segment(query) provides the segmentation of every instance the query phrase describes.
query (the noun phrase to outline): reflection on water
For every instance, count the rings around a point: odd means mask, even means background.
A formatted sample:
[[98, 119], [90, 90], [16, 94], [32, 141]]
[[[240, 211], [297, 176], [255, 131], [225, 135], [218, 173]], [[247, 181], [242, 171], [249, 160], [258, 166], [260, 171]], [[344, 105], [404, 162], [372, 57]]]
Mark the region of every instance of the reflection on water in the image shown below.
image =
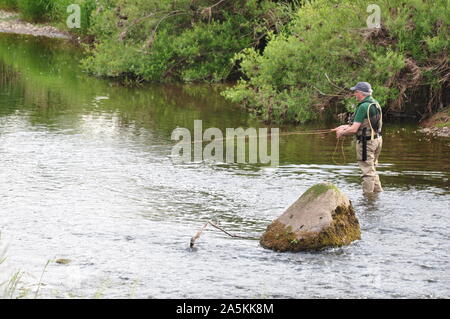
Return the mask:
[[[450, 275], [447, 269], [450, 247], [448, 235], [449, 218], [449, 140], [429, 139], [417, 133], [411, 124], [385, 124], [383, 150], [379, 169], [385, 192], [374, 201], [361, 196], [359, 171], [355, 162], [353, 141], [348, 137], [344, 144], [344, 158], [340, 149], [334, 154], [336, 141], [333, 135], [302, 135], [280, 136], [280, 167], [202, 163], [174, 164], [170, 158], [172, 129], [184, 126], [192, 130], [195, 118], [203, 120], [203, 127], [227, 128], [263, 126], [238, 107], [228, 103], [219, 95], [220, 87], [201, 85], [148, 85], [138, 88], [125, 88], [110, 81], [91, 78], [80, 72], [77, 65], [78, 50], [60, 41], [0, 35], [0, 225], [3, 239], [9, 239], [9, 267], [26, 271], [25, 284], [37, 283], [47, 259], [68, 258], [73, 261], [67, 265], [49, 264], [40, 293], [45, 297], [92, 297], [101, 292], [107, 297], [205, 298], [238, 297], [298, 298], [313, 297], [449, 297]], [[234, 239], [208, 228], [196, 244], [198, 250], [188, 251], [189, 240], [206, 220], [212, 219], [231, 232], [244, 235], [256, 236], [306, 189], [319, 181], [331, 181], [340, 187], [352, 200], [362, 227], [362, 240], [347, 247], [312, 253], [277, 253], [261, 248], [257, 241]], [[299, 129], [284, 126], [281, 131]]]

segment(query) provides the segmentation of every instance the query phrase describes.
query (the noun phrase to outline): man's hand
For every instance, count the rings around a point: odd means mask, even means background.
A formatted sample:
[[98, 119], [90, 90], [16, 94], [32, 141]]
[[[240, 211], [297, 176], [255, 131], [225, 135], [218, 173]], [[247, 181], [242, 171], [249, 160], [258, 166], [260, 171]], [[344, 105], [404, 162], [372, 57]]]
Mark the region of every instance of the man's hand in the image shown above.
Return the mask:
[[339, 138], [343, 136], [344, 129], [345, 130], [347, 129], [351, 126], [347, 125], [342, 125], [337, 127], [331, 130], [336, 132], [336, 137]]
[[349, 127], [349, 125], [341, 125], [337, 127], [332, 129], [332, 131], [336, 131], [344, 129]]
[[346, 128], [341, 128], [343, 129], [336, 130], [336, 138], [338, 138], [338, 139], [342, 137], [343, 135], [344, 137], [344, 130], [345, 132]]
[[361, 125], [361, 123], [357, 122], [355, 122], [351, 125], [342, 125], [332, 130], [332, 131], [336, 131], [336, 136], [337, 138], [341, 138], [342, 136], [356, 134], [356, 133]]

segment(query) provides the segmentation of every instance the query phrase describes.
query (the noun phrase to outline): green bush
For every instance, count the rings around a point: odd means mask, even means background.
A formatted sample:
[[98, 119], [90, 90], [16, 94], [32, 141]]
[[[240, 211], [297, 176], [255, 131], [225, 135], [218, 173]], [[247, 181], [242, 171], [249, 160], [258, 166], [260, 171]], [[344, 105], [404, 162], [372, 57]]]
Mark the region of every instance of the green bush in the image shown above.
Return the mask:
[[[418, 1], [380, 1], [382, 30], [368, 29], [366, 23], [368, 1], [357, 0], [334, 1], [330, 0], [318, 0], [304, 4], [293, 17], [288, 27], [278, 34], [273, 35], [262, 53], [253, 48], [246, 49], [234, 57], [234, 62], [239, 63], [244, 76], [235, 86], [222, 93], [226, 98], [246, 106], [255, 113], [270, 121], [302, 123], [315, 118], [326, 109], [340, 105], [351, 111], [353, 99], [343, 88], [349, 88], [359, 81], [366, 81], [372, 83], [375, 98], [384, 106], [389, 102], [402, 98], [401, 85], [408, 87], [408, 81], [413, 81], [414, 75], [401, 77], [405, 70], [407, 62], [414, 67], [415, 63], [424, 66], [424, 70], [430, 70], [428, 63], [433, 59], [435, 54], [448, 56], [449, 16], [445, 1], [428, 2]], [[425, 80], [413, 84], [416, 86], [431, 84]], [[432, 71], [433, 77], [438, 78], [437, 71]]]
[[3, 9], [7, 9], [11, 10], [13, 9], [17, 9], [17, 0], [0, 0], [0, 8]]
[[79, 31], [84, 34], [85, 33], [87, 33], [91, 25], [91, 16], [92, 12], [96, 9], [96, 1], [94, 0], [85, 0], [80, 2], [81, 14], [81, 27]]
[[234, 66], [229, 62], [235, 53], [247, 47], [257, 46], [268, 30], [280, 28], [293, 9], [282, 2], [263, 0], [241, 0], [220, 2], [213, 0], [181, 0], [176, 2], [169, 0], [136, 0], [132, 1], [118, 0], [109, 1], [99, 0], [98, 7], [104, 9], [95, 12], [91, 17], [90, 31], [96, 38], [96, 45], [90, 50], [91, 56], [84, 60], [84, 68], [95, 75], [129, 77], [158, 82], [177, 80], [187, 82], [216, 82], [226, 80], [233, 74]]
[[373, 85], [375, 98], [384, 106], [394, 101], [397, 106], [402, 105], [406, 89], [427, 86], [435, 103], [439, 103], [435, 93], [442, 91], [447, 82], [442, 76], [448, 73], [449, 16], [448, 0], [425, 1], [421, 0], [380, 0], [376, 2], [381, 8], [381, 29], [368, 29], [366, 23], [369, 0], [317, 0], [313, 1], [281, 0], [237, 0], [233, 1], [199, 0], [0, 0], [0, 6], [13, 8], [15, 1], [24, 18], [35, 21], [49, 19], [63, 29], [68, 16], [67, 7], [71, 4], [79, 4], [81, 9], [81, 28], [69, 30], [95, 40], [87, 47], [88, 55], [82, 62], [84, 69], [95, 75], [159, 82], [171, 81], [196, 82], [215, 82], [240, 79], [234, 86], [223, 93], [226, 98], [245, 106], [251, 111], [269, 121], [302, 123], [316, 118], [327, 109], [352, 110], [353, 100], [345, 89], [360, 81], [368, 81]]
[[51, 12], [52, 8], [53, 2], [52, 0], [17, 0], [18, 8], [23, 18], [23, 19], [36, 22], [46, 20], [49, 16]]

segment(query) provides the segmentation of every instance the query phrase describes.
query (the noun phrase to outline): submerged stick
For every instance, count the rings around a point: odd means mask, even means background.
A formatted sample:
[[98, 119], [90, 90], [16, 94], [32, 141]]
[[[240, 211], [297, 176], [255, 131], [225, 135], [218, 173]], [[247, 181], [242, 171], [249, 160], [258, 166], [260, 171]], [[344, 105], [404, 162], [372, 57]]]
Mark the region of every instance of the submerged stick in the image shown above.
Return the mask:
[[215, 224], [210, 221], [207, 221], [203, 227], [191, 238], [190, 244], [190, 248], [193, 248], [195, 242], [200, 236], [208, 224], [219, 230], [223, 232], [229, 236], [234, 238], [249, 239], [257, 240], [260, 238], [258, 237], [251, 237], [235, 235], [228, 232], [222, 228]]
[[204, 226], [191, 238], [190, 244], [190, 248], [193, 248], [195, 241], [196, 240], [198, 239], [203, 231], [207, 226], [209, 222], [206, 222]]

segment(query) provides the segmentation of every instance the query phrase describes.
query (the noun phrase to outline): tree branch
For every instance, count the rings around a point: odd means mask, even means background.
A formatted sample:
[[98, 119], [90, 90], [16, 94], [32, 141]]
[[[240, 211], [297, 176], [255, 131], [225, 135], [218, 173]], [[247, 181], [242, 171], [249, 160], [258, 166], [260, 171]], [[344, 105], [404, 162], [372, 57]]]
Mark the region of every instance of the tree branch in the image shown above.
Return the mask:
[[154, 40], [156, 33], [157, 30], [159, 26], [162, 22], [163, 21], [168, 18], [171, 17], [178, 15], [185, 14], [189, 14], [188, 12], [184, 11], [173, 11], [171, 12], [159, 20], [157, 24], [154, 29], [153, 29], [151, 34], [147, 41], [145, 43], [143, 47], [143, 49], [147, 49], [150, 48]]

